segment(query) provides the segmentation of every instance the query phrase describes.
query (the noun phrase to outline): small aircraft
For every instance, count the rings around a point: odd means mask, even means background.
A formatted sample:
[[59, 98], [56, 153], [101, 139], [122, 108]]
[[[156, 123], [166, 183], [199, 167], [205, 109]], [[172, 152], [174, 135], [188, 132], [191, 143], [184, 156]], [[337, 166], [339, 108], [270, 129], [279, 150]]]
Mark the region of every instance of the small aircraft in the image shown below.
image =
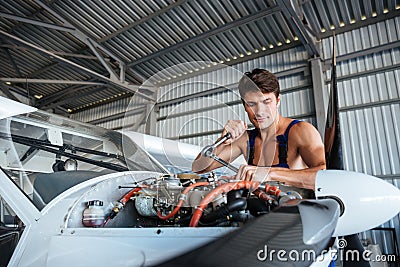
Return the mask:
[[328, 170], [318, 172], [315, 190], [297, 188], [276, 182], [261, 183], [228, 180], [224, 177], [232, 171], [227, 168], [202, 176], [190, 173], [191, 163], [201, 148], [190, 145], [127, 131], [117, 132], [82, 123], [52, 114], [0, 97], [0, 216], [0, 266], [188, 266], [246, 266], [277, 266], [291, 264], [295, 266], [328, 266], [337, 253], [339, 236], [365, 231], [385, 222], [400, 212], [400, 190], [382, 180], [362, 173]]

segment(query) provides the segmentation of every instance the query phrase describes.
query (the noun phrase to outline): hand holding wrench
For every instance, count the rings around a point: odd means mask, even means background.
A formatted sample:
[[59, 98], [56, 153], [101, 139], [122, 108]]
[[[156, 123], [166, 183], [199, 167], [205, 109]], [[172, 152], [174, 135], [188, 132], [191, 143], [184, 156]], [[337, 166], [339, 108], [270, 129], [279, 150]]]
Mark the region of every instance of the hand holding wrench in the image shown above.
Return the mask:
[[231, 134], [230, 133], [226, 133], [219, 141], [218, 140], [215, 144], [206, 146], [202, 149], [201, 154], [202, 156], [211, 158], [230, 169], [235, 172], [237, 173], [238, 171], [238, 169], [229, 163], [216, 156], [214, 153], [215, 148], [217, 147], [230, 138], [231, 138]]

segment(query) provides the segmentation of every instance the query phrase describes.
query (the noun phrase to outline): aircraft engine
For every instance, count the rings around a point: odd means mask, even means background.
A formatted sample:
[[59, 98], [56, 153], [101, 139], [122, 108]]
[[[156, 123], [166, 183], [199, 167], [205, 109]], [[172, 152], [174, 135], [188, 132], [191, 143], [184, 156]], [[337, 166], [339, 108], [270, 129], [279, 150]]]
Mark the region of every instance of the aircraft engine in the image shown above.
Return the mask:
[[[291, 187], [277, 182], [266, 183], [261, 185], [257, 182], [251, 182], [235, 181], [227, 179], [218, 179], [214, 176], [206, 177], [201, 177], [191, 174], [183, 175], [165, 175], [159, 178], [146, 179], [137, 184], [117, 202], [106, 217], [104, 226], [111, 227], [121, 227], [121, 223], [125, 224], [128, 212], [135, 219], [130, 224], [135, 227], [176, 226], [238, 226], [252, 218], [267, 213], [273, 208], [293, 199], [314, 198], [313, 191]], [[126, 218], [117, 220], [113, 218]]]

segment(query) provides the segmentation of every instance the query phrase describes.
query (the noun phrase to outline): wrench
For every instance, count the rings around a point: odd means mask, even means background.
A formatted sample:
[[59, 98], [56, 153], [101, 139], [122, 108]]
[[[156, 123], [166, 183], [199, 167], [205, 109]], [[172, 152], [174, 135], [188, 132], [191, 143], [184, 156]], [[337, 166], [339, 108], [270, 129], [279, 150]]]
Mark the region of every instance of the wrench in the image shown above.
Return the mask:
[[234, 167], [234, 166], [218, 157], [213, 153], [216, 147], [217, 147], [221, 144], [227, 140], [232, 137], [230, 133], [227, 133], [217, 142], [215, 144], [206, 146], [202, 149], [201, 153], [204, 157], [208, 157], [213, 159], [223, 165], [235, 172], [237, 173], [238, 172], [238, 168]]

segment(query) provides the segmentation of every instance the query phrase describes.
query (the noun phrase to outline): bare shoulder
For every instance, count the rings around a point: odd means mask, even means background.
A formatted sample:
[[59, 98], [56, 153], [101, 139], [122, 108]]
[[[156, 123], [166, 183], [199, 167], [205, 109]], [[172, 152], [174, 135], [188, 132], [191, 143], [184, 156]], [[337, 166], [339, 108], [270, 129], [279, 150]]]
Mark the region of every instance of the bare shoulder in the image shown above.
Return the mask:
[[297, 132], [298, 131], [303, 132], [303, 131], [308, 132], [316, 132], [318, 133], [317, 129], [311, 124], [308, 122], [304, 121], [300, 121], [300, 122], [294, 125], [293, 128], [294, 130], [295, 128]]
[[301, 122], [294, 126], [290, 133], [289, 142], [292, 142], [290, 146], [293, 146], [301, 157], [304, 162], [308, 167], [312, 167], [325, 168], [325, 151], [323, 142], [319, 133], [315, 127], [311, 124], [307, 122]]
[[290, 139], [296, 141], [296, 143], [301, 144], [318, 143], [322, 143], [322, 140], [320, 135], [316, 128], [311, 124], [305, 121], [302, 121], [293, 126], [290, 132]]
[[237, 141], [232, 144], [235, 144], [236, 142], [236, 146], [242, 151], [243, 154], [245, 150], [246, 152], [247, 150], [247, 146], [249, 138], [248, 132], [246, 131], [236, 140]]

